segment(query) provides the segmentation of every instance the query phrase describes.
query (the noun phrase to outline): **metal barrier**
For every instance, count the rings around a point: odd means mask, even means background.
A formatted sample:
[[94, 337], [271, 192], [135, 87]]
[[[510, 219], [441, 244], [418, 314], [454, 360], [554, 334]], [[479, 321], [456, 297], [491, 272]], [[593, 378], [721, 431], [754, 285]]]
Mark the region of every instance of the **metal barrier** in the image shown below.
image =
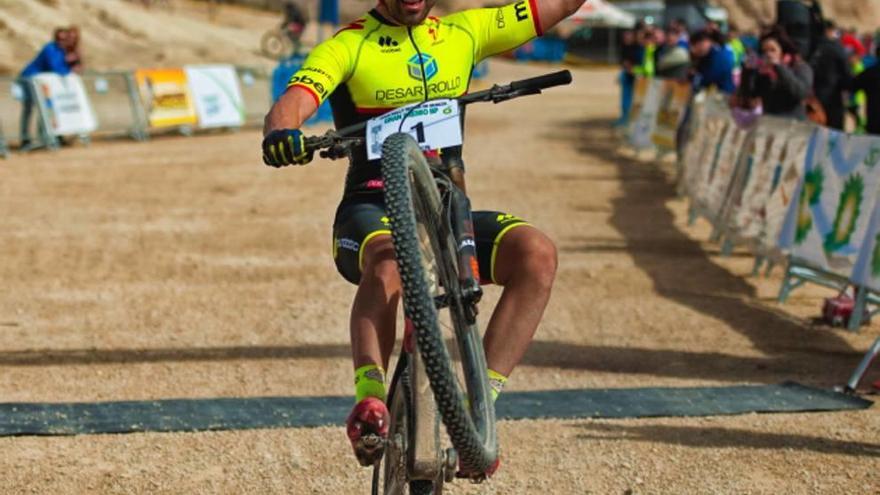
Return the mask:
[[[17, 78], [9, 77], [0, 77], [0, 129], [3, 130], [4, 142], [3, 146], [7, 149], [13, 143], [20, 146], [21, 142], [21, 137], [20, 120], [24, 95], [24, 90], [18, 85]], [[40, 134], [37, 122], [42, 118], [35, 105], [30, 123], [30, 136], [39, 138]]]
[[110, 136], [129, 136], [137, 140], [144, 140], [148, 138], [146, 115], [137, 92], [137, 88], [131, 72], [107, 72], [103, 73], [89, 73], [81, 76], [98, 123], [97, 135]]
[[236, 72], [240, 83], [245, 110], [245, 125], [253, 125], [262, 126], [264, 117], [268, 112], [272, 104], [271, 85], [271, 71], [263, 68], [242, 66], [236, 66]]

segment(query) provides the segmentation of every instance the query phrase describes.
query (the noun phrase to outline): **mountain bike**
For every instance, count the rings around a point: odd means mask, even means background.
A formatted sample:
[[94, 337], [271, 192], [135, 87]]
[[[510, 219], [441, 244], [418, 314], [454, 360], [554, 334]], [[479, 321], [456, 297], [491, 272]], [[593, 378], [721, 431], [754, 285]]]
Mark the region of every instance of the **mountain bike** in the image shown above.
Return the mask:
[[[498, 460], [495, 418], [485, 356], [477, 323], [477, 308], [481, 295], [470, 206], [459, 169], [444, 169], [438, 157], [427, 150], [440, 149], [454, 142], [461, 144], [461, 108], [474, 102], [500, 102], [527, 95], [540, 94], [542, 89], [571, 83], [570, 71], [563, 71], [486, 89], [454, 99], [431, 100], [401, 108], [365, 123], [305, 139], [307, 151], [332, 160], [349, 156], [356, 147], [366, 147], [369, 159], [380, 159], [386, 207], [403, 290], [403, 302], [406, 325], [404, 343], [392, 380], [387, 401], [391, 419], [388, 438], [384, 442], [377, 437], [364, 440], [377, 449], [384, 449], [383, 461], [374, 465], [372, 494], [440, 494], [444, 483], [453, 480], [457, 472], [479, 483]], [[461, 367], [455, 367], [442, 330], [450, 331]], [[442, 420], [452, 448], [446, 448], [440, 430]]]

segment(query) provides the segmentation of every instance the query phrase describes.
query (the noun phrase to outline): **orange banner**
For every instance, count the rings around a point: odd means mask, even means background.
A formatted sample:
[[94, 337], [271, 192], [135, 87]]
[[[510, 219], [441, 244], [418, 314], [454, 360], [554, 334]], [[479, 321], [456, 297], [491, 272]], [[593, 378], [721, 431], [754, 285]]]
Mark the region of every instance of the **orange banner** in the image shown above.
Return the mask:
[[155, 128], [189, 125], [196, 125], [197, 117], [187, 82], [186, 72], [181, 68], [175, 69], [143, 69], [135, 71], [135, 76], [142, 101], [146, 110], [150, 125]]

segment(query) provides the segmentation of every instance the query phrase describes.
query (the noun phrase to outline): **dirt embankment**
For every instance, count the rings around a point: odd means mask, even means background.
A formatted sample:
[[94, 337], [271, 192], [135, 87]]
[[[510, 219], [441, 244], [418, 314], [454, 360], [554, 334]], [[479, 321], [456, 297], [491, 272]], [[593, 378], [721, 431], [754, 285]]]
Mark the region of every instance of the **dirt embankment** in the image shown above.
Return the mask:
[[87, 68], [101, 70], [218, 62], [252, 65], [269, 63], [259, 53], [259, 43], [262, 33], [278, 24], [278, 15], [270, 12], [225, 5], [209, 13], [208, 3], [177, 0], [159, 4], [149, 9], [131, 1], [115, 0], [4, 0], [0, 2], [0, 74], [16, 74], [51, 38], [53, 29], [59, 26], [77, 25], [81, 28], [83, 54]]

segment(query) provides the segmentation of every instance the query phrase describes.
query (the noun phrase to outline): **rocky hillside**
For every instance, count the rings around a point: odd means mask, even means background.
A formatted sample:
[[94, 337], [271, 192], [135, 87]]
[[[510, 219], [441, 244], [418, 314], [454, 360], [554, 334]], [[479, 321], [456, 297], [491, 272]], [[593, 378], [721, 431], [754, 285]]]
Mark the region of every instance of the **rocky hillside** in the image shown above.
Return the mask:
[[[832, 19], [842, 26], [857, 28], [861, 31], [872, 32], [880, 27], [880, 0], [820, 0], [825, 16]], [[766, 22], [775, 19], [776, 9], [776, 0], [716, 0], [717, 4], [728, 9], [733, 22], [746, 28], [754, 28], [759, 21]]]
[[[100, 70], [199, 63], [222, 62], [252, 65], [272, 64], [259, 54], [259, 39], [265, 31], [278, 25], [279, 11], [250, 8], [234, 4], [235, 0], [224, 0], [212, 10], [206, 0], [152, 0], [154, 6], [146, 9], [139, 0], [0, 0], [0, 75], [15, 74], [49, 40], [54, 27], [74, 24], [80, 27], [83, 34], [83, 52], [87, 67]], [[880, 27], [880, 0], [822, 0], [826, 13], [844, 26], [856, 26], [862, 30], [872, 30]], [[772, 20], [775, 16], [775, 0], [715, 0], [728, 8], [734, 21], [745, 27], [753, 27], [759, 20]], [[376, 4], [376, 0], [343, 0], [341, 4], [343, 20], [352, 20]], [[438, 12], [477, 7], [490, 3], [500, 3], [506, 0], [438, 0]], [[307, 33], [307, 38], [314, 38], [316, 30], [313, 25]], [[303, 4], [315, 6], [315, 0], [300, 0]]]
[[206, 3], [181, 0], [160, 2], [148, 9], [132, 0], [0, 0], [0, 74], [16, 74], [51, 37], [52, 30], [57, 26], [78, 25], [82, 33], [82, 51], [87, 67], [100, 70], [195, 63], [230, 62], [247, 65], [269, 63], [259, 55], [259, 41], [263, 32], [278, 23], [277, 15], [263, 11], [225, 5], [210, 15]]

